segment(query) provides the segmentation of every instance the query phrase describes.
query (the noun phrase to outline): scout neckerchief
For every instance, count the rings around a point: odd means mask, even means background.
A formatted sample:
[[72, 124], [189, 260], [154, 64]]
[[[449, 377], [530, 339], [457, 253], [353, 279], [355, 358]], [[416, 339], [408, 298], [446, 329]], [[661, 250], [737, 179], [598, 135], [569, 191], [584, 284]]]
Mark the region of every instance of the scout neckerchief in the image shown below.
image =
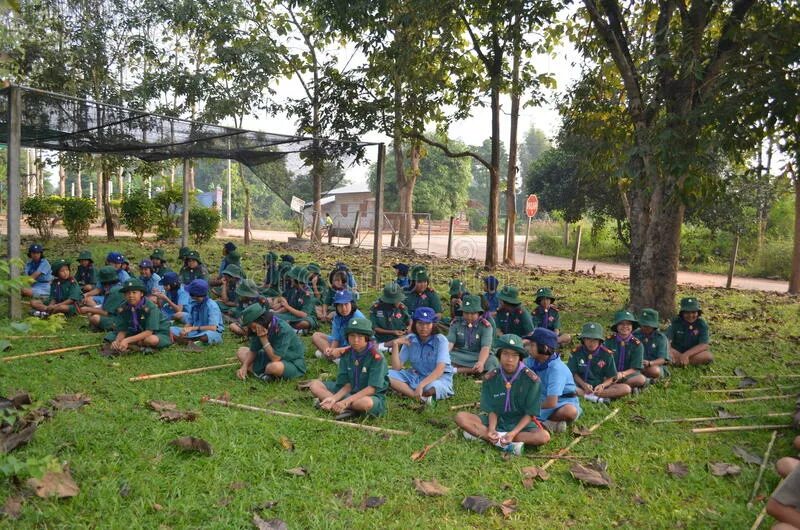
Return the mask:
[[374, 349], [374, 343], [369, 340], [365, 348], [362, 352], [356, 352], [354, 348], [351, 347], [351, 357], [354, 366], [353, 385], [353, 390], [356, 392], [360, 391], [360, 379], [361, 367], [369, 354]]
[[208, 318], [208, 308], [207, 304], [209, 299], [207, 295], [200, 303], [194, 302], [191, 306], [190, 312], [191, 314], [191, 320], [192, 324], [196, 326], [205, 325], [209, 325]]
[[551, 307], [553, 306], [548, 306], [547, 310], [541, 307], [543, 306], [540, 306], [537, 308], [539, 311], [543, 316], [542, 323], [542, 327], [544, 327], [551, 330], [550, 325], [549, 316]]
[[488, 309], [490, 311], [496, 311], [499, 307], [499, 303], [498, 294], [495, 290], [495, 292], [485, 292], [484, 295], [487, 301]]
[[467, 330], [465, 332], [465, 339], [466, 337], [465, 344], [466, 348], [469, 349], [472, 347], [473, 339], [473, 335], [470, 330], [473, 328], [477, 329], [480, 323], [486, 319], [481, 316], [473, 323], [467, 323], [465, 322]]
[[548, 368], [550, 363], [554, 360], [560, 357], [560, 355], [558, 352], [554, 352], [546, 361], [540, 362], [533, 358], [533, 364], [532, 368], [536, 373], [544, 371]]
[[169, 299], [172, 303], [177, 305], [178, 304], [179, 296], [179, 289], [180, 289], [179, 285], [177, 286], [173, 285], [169, 287], [177, 287], [175, 288], [167, 288], [166, 291], [167, 295]]
[[[34, 261], [31, 259], [26, 265], [26, 275], [30, 275], [37, 271], [41, 263], [41, 259], [38, 261]], [[37, 280], [38, 282], [38, 277]]]
[[512, 385], [522, 372], [526, 366], [521, 362], [520, 362], [517, 369], [513, 375], [510, 379], [506, 377], [505, 371], [501, 368], [499, 371], [502, 378], [505, 384], [505, 397], [504, 412], [511, 412], [511, 393]]
[[62, 297], [62, 288], [61, 290], [62, 280], [60, 279], [56, 279], [54, 283], [55, 285], [55, 299], [57, 303], [63, 302]]
[[632, 339], [632, 334], [628, 335], [627, 339], [622, 337], [617, 333], [614, 338], [618, 345], [617, 360], [618, 358], [617, 365], [621, 371], [625, 370], [626, 350], [628, 342]]
[[138, 334], [143, 330], [139, 322], [138, 311], [144, 307], [146, 300], [147, 299], [143, 296], [137, 304], [133, 305], [129, 305], [131, 312], [131, 325], [134, 334]]
[[681, 316], [680, 319], [683, 326], [689, 333], [691, 335], [695, 335], [699, 334], [699, 329], [698, 324], [700, 317], [697, 318], [694, 322], [690, 323]]
[[584, 352], [586, 352], [588, 361], [585, 368], [583, 376], [583, 380], [588, 384], [588, 378], [591, 365], [591, 361], [595, 353], [600, 350], [600, 344], [596, 349], [591, 352], [588, 351], [585, 346], [582, 346]]
[[91, 265], [84, 267], [79, 265], [76, 273], [75, 278], [79, 283], [82, 282], [85, 284], [91, 283], [93, 276], [93, 266]]

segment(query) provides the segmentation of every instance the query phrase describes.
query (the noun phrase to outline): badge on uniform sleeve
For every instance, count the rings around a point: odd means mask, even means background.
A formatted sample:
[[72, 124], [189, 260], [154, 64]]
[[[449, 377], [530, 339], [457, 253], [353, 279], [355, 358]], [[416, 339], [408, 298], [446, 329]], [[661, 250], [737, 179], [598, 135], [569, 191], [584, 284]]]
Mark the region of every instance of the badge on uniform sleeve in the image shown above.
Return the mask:
[[602, 360], [597, 363], [598, 367], [602, 368], [606, 365], [605, 361], [602, 361]]

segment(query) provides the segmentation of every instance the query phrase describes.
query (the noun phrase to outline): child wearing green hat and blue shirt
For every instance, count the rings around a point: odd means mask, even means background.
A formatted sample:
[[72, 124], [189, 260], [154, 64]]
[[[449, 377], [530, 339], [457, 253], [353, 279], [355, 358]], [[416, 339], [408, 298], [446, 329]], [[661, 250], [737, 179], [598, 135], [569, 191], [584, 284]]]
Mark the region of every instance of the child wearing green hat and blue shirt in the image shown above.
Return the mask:
[[172, 344], [169, 322], [154, 303], [146, 299], [145, 286], [139, 279], [135, 278], [125, 282], [120, 290], [124, 296], [126, 302], [117, 309], [115, 315], [115, 330], [108, 333], [104, 339], [105, 343], [102, 350], [102, 355], [110, 355], [126, 353], [133, 347], [140, 349], [145, 352], [166, 347]]
[[641, 311], [639, 318], [639, 327], [633, 332], [635, 337], [641, 341], [643, 349], [643, 366], [642, 373], [650, 383], [668, 374], [666, 365], [669, 361], [669, 342], [666, 336], [659, 330], [660, 322], [659, 312], [654, 309], [646, 308]]
[[713, 361], [713, 356], [710, 351], [709, 342], [709, 328], [707, 322], [702, 317], [703, 312], [697, 299], [691, 296], [681, 299], [679, 315], [673, 319], [665, 335], [670, 341], [670, 355], [672, 364], [679, 367], [690, 365], [699, 365], [708, 364]]
[[347, 337], [345, 331], [350, 320], [354, 318], [366, 318], [363, 314], [357, 307], [351, 291], [345, 290], [336, 292], [333, 300], [336, 312], [332, 322], [332, 329], [330, 335], [321, 332], [317, 332], [312, 335], [312, 343], [317, 349], [314, 355], [318, 358], [324, 358], [338, 363], [339, 357], [347, 351], [348, 347]]
[[140, 274], [139, 278], [145, 286], [148, 299], [149, 299], [158, 305], [158, 299], [155, 293], [163, 292], [163, 286], [160, 284], [161, 278], [158, 274], [154, 272], [154, 267], [152, 261], [149, 259], [142, 259], [138, 265]]
[[627, 384], [615, 382], [617, 374], [613, 352], [603, 345], [604, 333], [602, 325], [593, 322], [589, 322], [583, 325], [579, 338], [582, 343], [572, 352], [567, 365], [572, 373], [576, 386], [576, 393], [589, 401], [604, 403], [612, 399], [616, 399], [630, 394], [632, 390]]
[[572, 422], [580, 416], [581, 410], [574, 380], [571, 371], [561, 359], [558, 350], [558, 335], [554, 331], [540, 327], [536, 327], [531, 335], [523, 338], [529, 357], [525, 359], [525, 365], [534, 371], [541, 381], [541, 409], [538, 417], [550, 432], [565, 432], [568, 422]]
[[376, 343], [371, 340], [373, 331], [370, 321], [363, 318], [353, 318], [345, 330], [349, 344], [348, 351], [341, 356], [336, 381], [324, 382], [318, 379], [311, 382], [309, 389], [315, 397], [315, 406], [337, 414], [336, 419], [345, 419], [361, 413], [376, 417], [386, 414], [386, 400], [385, 395], [389, 387], [387, 364], [382, 354], [377, 350]]
[[461, 303], [462, 316], [456, 318], [451, 322], [448, 333], [448, 338], [451, 362], [454, 368], [454, 373], [475, 374], [480, 374], [497, 368], [498, 364], [497, 358], [491, 355], [491, 349], [494, 337], [494, 329], [492, 323], [482, 316], [483, 309], [480, 298], [476, 295], [465, 295]]
[[464, 437], [469, 440], [482, 439], [512, 454], [522, 455], [524, 445], [541, 446], [550, 440], [550, 434], [543, 428], [536, 418], [540, 413], [541, 382], [538, 376], [524, 364], [526, 350], [520, 337], [514, 334], [505, 334], [497, 340], [497, 355], [500, 367], [487, 373], [484, 377], [481, 391], [480, 408], [483, 414], [479, 416], [470, 412], [459, 412], [455, 417], [455, 422], [463, 431]]
[[603, 343], [612, 352], [617, 372], [614, 381], [618, 383], [625, 383], [633, 389], [642, 388], [646, 383], [646, 377], [640, 373], [643, 368], [643, 348], [640, 340], [633, 335], [633, 330], [638, 327], [638, 322], [632, 312], [626, 310], [622, 310], [615, 313], [611, 330], [615, 333]]
[[254, 303], [244, 309], [241, 316], [242, 325], [249, 337], [249, 346], [238, 349], [237, 356], [242, 365], [236, 372], [237, 378], [245, 380], [250, 372], [263, 381], [267, 382], [279, 379], [293, 379], [304, 375], [306, 371], [303, 344], [294, 331], [286, 322], [278, 318], [260, 303]]
[[501, 304], [497, 311], [495, 319], [497, 337], [506, 334], [514, 334], [520, 336], [526, 336], [533, 332], [534, 327], [530, 313], [524, 305], [519, 297], [519, 289], [513, 285], [505, 285], [501, 290], [498, 295]]
[[93, 289], [98, 282], [97, 275], [97, 271], [94, 266], [93, 259], [91, 252], [87, 250], [84, 250], [79, 253], [77, 270], [74, 277], [80, 287], [82, 292], [87, 292]]
[[187, 291], [184, 288], [177, 273], [173, 271], [168, 271], [161, 279], [159, 283], [164, 289], [160, 292], [156, 292], [155, 296], [163, 314], [169, 319], [173, 319], [183, 321], [185, 315], [184, 310], [188, 306], [191, 301]]
[[35, 298], [30, 301], [34, 316], [46, 317], [52, 314], [59, 313], [70, 316], [76, 314], [77, 304], [81, 302], [83, 298], [80, 288], [77, 282], [70, 274], [70, 263], [66, 260], [61, 259], [54, 261], [52, 268], [54, 278], [50, 284], [50, 290], [49, 297], [41, 301]]
[[[452, 377], [454, 371], [451, 363], [447, 339], [434, 328], [438, 318], [432, 307], [418, 307], [413, 314], [411, 333], [394, 341], [392, 345], [392, 368], [389, 372], [389, 376], [391, 388], [402, 395], [416, 399], [427, 404], [432, 404], [434, 400], [446, 399], [454, 394]], [[410, 368], [403, 368], [408, 361]]]

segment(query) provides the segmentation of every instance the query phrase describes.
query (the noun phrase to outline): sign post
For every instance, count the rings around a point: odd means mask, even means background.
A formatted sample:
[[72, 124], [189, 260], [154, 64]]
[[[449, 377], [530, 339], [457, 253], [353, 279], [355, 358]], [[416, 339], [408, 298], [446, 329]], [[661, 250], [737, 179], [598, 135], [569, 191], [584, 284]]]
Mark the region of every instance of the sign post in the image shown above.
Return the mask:
[[538, 211], [538, 197], [534, 194], [530, 194], [526, 200], [526, 214], [528, 218], [524, 248], [522, 265], [525, 266], [528, 249], [528, 242], [532, 217], [535, 216]]

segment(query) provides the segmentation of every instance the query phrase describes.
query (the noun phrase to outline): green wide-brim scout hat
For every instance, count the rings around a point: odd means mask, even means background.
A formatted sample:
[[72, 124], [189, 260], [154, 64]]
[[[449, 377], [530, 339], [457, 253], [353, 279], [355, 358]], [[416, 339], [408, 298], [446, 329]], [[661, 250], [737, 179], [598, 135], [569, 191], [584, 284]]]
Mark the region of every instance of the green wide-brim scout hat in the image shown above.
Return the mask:
[[226, 266], [223, 272], [223, 275], [227, 275], [238, 279], [242, 279], [242, 272], [241, 267], [235, 264], [230, 264]]
[[226, 260], [228, 264], [240, 264], [241, 259], [241, 255], [238, 251], [234, 250], [230, 252], [225, 256], [225, 260]]
[[429, 281], [429, 275], [427, 270], [423, 266], [411, 273], [411, 280], [418, 281]]
[[287, 277], [296, 280], [300, 267], [298, 266], [292, 266], [288, 268], [288, 270], [283, 274]]
[[523, 358], [527, 356], [527, 352], [520, 337], [514, 334], [504, 334], [496, 340], [495, 344], [496, 348], [496, 354], [499, 358], [501, 349], [510, 349], [520, 354], [520, 357]]
[[78, 260], [88, 260], [93, 262], [92, 252], [88, 250], [84, 250], [79, 253]]
[[271, 251], [270, 251], [266, 254], [265, 255], [265, 259], [274, 263], [278, 260], [278, 256], [275, 252]]
[[162, 261], [166, 261], [166, 255], [165, 253], [162, 249], [158, 248], [151, 253], [150, 258], [151, 259], [158, 259]]
[[356, 317], [351, 319], [346, 327], [345, 332], [346, 334], [355, 333], [371, 337], [373, 333], [373, 329], [371, 321], [365, 318], [360, 318]]
[[646, 308], [641, 311], [639, 318], [639, 322], [640, 326], [646, 326], [654, 328], [659, 328], [660, 324], [660, 316], [657, 310], [650, 308]]
[[617, 325], [621, 322], [626, 321], [631, 322], [634, 329], [639, 327], [639, 323], [635, 316], [631, 311], [625, 310], [621, 310], [614, 313], [613, 323], [611, 327], [612, 331], [616, 332]]
[[456, 296], [466, 292], [466, 286], [464, 282], [458, 279], [452, 279], [449, 285], [450, 296]]
[[512, 285], [505, 285], [498, 294], [499, 299], [506, 302], [510, 304], [519, 304], [522, 302], [519, 298], [519, 291], [517, 287]]
[[393, 304], [401, 302], [405, 299], [405, 294], [402, 288], [398, 284], [394, 282], [390, 282], [385, 285], [381, 294], [380, 299], [383, 303]]
[[58, 273], [59, 269], [65, 266], [69, 267], [71, 263], [70, 261], [63, 259], [58, 259], [53, 262], [51, 269], [54, 273]]
[[98, 281], [101, 283], [117, 282], [119, 278], [117, 271], [114, 267], [110, 266], [105, 266], [100, 268], [98, 272]]
[[588, 322], [583, 325], [581, 331], [579, 335], [579, 339], [583, 339], [585, 338], [603, 340], [605, 339], [603, 326], [601, 324], [593, 322]]
[[202, 264], [202, 260], [201, 260], [199, 252], [194, 250], [190, 250], [185, 256], [185, 259], [191, 259], [195, 260], [200, 264]]
[[319, 274], [321, 273], [321, 268], [319, 264], [312, 262], [307, 265], [306, 268], [309, 272]]
[[191, 251], [192, 250], [188, 247], [182, 247], [179, 249], [179, 253], [178, 255], [179, 259], [184, 259]]
[[258, 290], [258, 287], [254, 280], [250, 279], [243, 279], [236, 287], [235, 291], [237, 295], [242, 298], [257, 298], [261, 295]]
[[304, 284], [308, 283], [309, 279], [309, 273], [305, 267], [298, 267], [295, 278], [299, 283]]
[[242, 325], [246, 327], [253, 323], [257, 319], [261, 316], [266, 312], [266, 308], [259, 303], [254, 303], [245, 308], [241, 313], [241, 317]]
[[701, 312], [700, 304], [698, 299], [693, 297], [687, 297], [680, 300], [680, 312]]
[[553, 294], [552, 290], [549, 288], [541, 288], [536, 291], [535, 297], [535, 301], [538, 305], [541, 299], [546, 298], [550, 299], [551, 301], [557, 299]]
[[146, 293], [146, 288], [144, 284], [140, 279], [136, 278], [132, 278], [126, 281], [125, 281], [120, 291], [124, 293], [132, 291], [141, 291], [142, 293]]
[[476, 295], [466, 295], [462, 300], [461, 308], [462, 312], [467, 313], [478, 313], [483, 311], [480, 297]]

